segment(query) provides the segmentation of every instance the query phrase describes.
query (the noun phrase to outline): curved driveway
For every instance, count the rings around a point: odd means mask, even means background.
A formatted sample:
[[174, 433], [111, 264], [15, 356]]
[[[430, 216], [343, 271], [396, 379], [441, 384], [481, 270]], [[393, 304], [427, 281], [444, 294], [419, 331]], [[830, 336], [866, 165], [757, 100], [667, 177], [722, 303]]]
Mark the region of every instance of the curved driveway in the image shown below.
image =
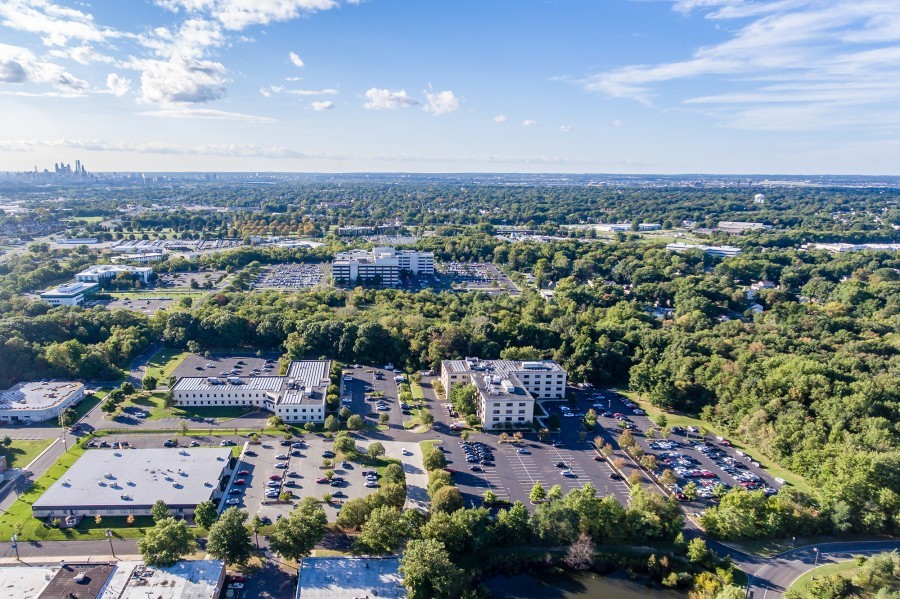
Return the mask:
[[[736, 566], [746, 572], [750, 580], [747, 596], [751, 599], [779, 599], [791, 584], [799, 577], [819, 565], [852, 559], [858, 555], [871, 555], [885, 551], [900, 550], [900, 541], [860, 541], [850, 542], [826, 543], [789, 550], [770, 558], [765, 558], [744, 553], [730, 547], [711, 541], [709, 547], [721, 555], [729, 555]], [[815, 549], [820, 550], [817, 563]]]

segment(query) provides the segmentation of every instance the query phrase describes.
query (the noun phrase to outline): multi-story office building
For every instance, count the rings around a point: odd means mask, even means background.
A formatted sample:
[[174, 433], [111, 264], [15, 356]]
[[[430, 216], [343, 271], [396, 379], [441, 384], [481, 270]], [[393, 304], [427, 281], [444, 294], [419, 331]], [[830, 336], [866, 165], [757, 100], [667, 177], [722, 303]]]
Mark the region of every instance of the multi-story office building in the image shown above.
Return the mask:
[[104, 280], [112, 278], [121, 273], [126, 273], [134, 275], [140, 279], [145, 284], [149, 283], [153, 272], [152, 267], [140, 267], [128, 265], [107, 265], [93, 266], [75, 275], [76, 281], [83, 282], [102, 283]]
[[327, 360], [292, 361], [285, 376], [183, 377], [177, 381], [172, 390], [176, 405], [205, 407], [220, 406], [244, 406], [262, 409], [275, 413], [286, 422], [323, 422], [325, 418], [326, 391], [330, 383], [331, 361]]
[[531, 425], [534, 413], [534, 400], [539, 399], [561, 399], [565, 397], [567, 373], [557, 362], [550, 360], [520, 361], [510, 360], [482, 360], [470, 357], [463, 360], [442, 360], [441, 381], [448, 394], [453, 384], [473, 384], [479, 392], [478, 416], [487, 430], [510, 427], [526, 427]]
[[338, 253], [332, 263], [332, 277], [337, 284], [349, 284], [359, 281], [364, 283], [377, 284], [388, 287], [397, 287], [400, 282], [400, 274], [406, 272], [416, 275], [434, 275], [434, 254], [430, 252], [419, 252], [411, 250], [399, 250], [389, 247], [378, 247], [370, 251], [360, 250]]
[[85, 300], [85, 296], [98, 289], [98, 283], [92, 283], [76, 282], [59, 286], [41, 293], [40, 298], [44, 301], [53, 305], [57, 305], [74, 306], [83, 304]]
[[32, 423], [57, 418], [65, 410], [81, 401], [84, 396], [84, 384], [77, 382], [52, 382], [26, 382], [20, 383], [8, 390], [0, 393], [0, 422], [19, 422]]

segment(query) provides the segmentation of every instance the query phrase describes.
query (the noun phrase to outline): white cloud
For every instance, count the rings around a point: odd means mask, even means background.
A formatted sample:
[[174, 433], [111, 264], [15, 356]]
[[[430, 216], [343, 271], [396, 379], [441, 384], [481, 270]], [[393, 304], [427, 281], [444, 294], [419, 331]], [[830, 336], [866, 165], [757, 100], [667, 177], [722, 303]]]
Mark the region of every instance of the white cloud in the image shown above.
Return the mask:
[[335, 103], [329, 100], [324, 101], [318, 101], [312, 102], [311, 107], [316, 111], [322, 111], [331, 110], [335, 108]]
[[503, 114], [501, 114], [494, 117], [492, 118], [493, 122], [499, 124], [506, 123], [508, 120], [507, 116]]
[[522, 122], [522, 125], [528, 127], [535, 126], [539, 123], [537, 122], [539, 121], [531, 119], [527, 119]]
[[220, 63], [208, 60], [184, 59], [175, 58], [170, 60], [140, 60], [132, 62], [132, 66], [142, 71], [141, 78], [141, 101], [146, 103], [167, 104], [192, 103], [203, 103], [222, 98], [226, 95], [225, 81], [225, 67]]
[[0, 83], [48, 83], [65, 95], [78, 95], [87, 91], [89, 87], [87, 82], [76, 77], [57, 64], [40, 60], [28, 49], [12, 45], [0, 44]]
[[560, 129], [563, 133], [570, 133], [573, 131], [573, 127], [566, 125], [562, 125], [561, 124]]
[[290, 61], [297, 67], [300, 68], [304, 67], [304, 63], [300, 56], [294, 52], [290, 52], [289, 57]]
[[0, 4], [0, 24], [15, 30], [40, 35], [45, 46], [66, 46], [70, 40], [78, 40], [84, 42], [103, 42], [111, 38], [120, 37], [120, 33], [112, 29], [98, 26], [94, 21], [92, 15], [78, 10], [54, 4], [48, 0], [3, 0]]
[[616, 119], [611, 122], [612, 126], [617, 127], [619, 127], [623, 126], [623, 121], [619, 120], [620, 119]]
[[430, 112], [437, 116], [450, 113], [459, 109], [461, 102], [451, 90], [437, 92], [429, 91], [425, 91], [428, 102], [424, 107], [425, 112]]
[[115, 73], [111, 73], [107, 75], [106, 86], [111, 93], [117, 96], [123, 96], [130, 90], [131, 82], [130, 80]]
[[[809, 130], [839, 127], [848, 122], [860, 123], [859, 114], [875, 115], [900, 104], [900, 3], [888, 0], [679, 0], [672, 6], [690, 18], [695, 12], [716, 23], [719, 31], [732, 31], [726, 41], [698, 49], [686, 59], [652, 65], [633, 65], [588, 76], [579, 82], [585, 89], [616, 97], [629, 98], [649, 105], [656, 101], [672, 104], [670, 97], [660, 96], [667, 81], [690, 80], [707, 92], [674, 100], [703, 109], [731, 126], [770, 128], [774, 121], [792, 130], [791, 121]], [[865, 117], [861, 120], [872, 128], [900, 130], [900, 121], [879, 124], [874, 118]]]
[[307, 89], [291, 89], [278, 85], [270, 85], [270, 86], [260, 89], [260, 93], [265, 97], [270, 97], [273, 95], [282, 93], [287, 94], [301, 96], [305, 97], [310, 96], [336, 95], [339, 93], [337, 89], [329, 88], [315, 90]]
[[183, 11], [189, 13], [207, 13], [222, 23], [225, 28], [231, 30], [240, 30], [252, 25], [264, 25], [274, 22], [290, 20], [306, 13], [321, 10], [327, 10], [339, 6], [338, 0], [157, 0], [157, 4], [175, 12]]
[[407, 108], [420, 104], [419, 102], [408, 96], [405, 90], [392, 91], [387, 89], [371, 88], [365, 92], [366, 101], [363, 106], [366, 110], [377, 110]]
[[199, 109], [173, 108], [164, 110], [140, 112], [138, 115], [164, 118], [197, 119], [227, 120], [240, 121], [259, 123], [270, 123], [276, 120], [271, 118], [225, 111], [214, 109]]

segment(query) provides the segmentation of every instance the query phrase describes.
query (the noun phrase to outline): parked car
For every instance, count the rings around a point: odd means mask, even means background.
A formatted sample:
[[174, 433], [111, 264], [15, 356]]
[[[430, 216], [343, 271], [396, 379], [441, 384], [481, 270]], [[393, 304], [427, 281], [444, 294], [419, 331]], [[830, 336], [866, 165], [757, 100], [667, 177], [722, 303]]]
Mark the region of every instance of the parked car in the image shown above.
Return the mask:
[[231, 497], [233, 498], [230, 498], [225, 501], [226, 505], [239, 505], [241, 501], [241, 499], [236, 497]]

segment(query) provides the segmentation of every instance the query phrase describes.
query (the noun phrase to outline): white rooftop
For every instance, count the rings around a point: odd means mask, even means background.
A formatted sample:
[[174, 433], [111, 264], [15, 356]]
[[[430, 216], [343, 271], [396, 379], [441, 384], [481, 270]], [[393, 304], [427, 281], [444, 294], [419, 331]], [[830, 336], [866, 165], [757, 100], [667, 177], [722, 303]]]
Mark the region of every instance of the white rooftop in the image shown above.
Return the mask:
[[41, 294], [42, 297], [51, 296], [58, 296], [73, 297], [97, 288], [97, 284], [89, 282], [74, 282], [61, 285], [43, 292]]
[[89, 449], [67, 472], [65, 477], [55, 482], [33, 505], [33, 509], [75, 508], [80, 509], [94, 508], [109, 509], [146, 508], [161, 499], [171, 508], [192, 508], [202, 501], [208, 500], [216, 489], [223, 469], [227, 466], [231, 453], [229, 448], [154, 448], [117, 450]]
[[172, 566], [163, 568], [150, 568], [140, 561], [123, 561], [118, 563], [116, 568], [102, 593], [97, 599], [146, 599], [150, 596], [154, 599], [213, 599], [218, 597], [219, 585], [224, 568], [224, 562], [215, 560], [199, 560], [195, 561], [181, 561]]
[[118, 273], [122, 272], [139, 273], [151, 272], [154, 270], [150, 267], [143, 267], [127, 265], [114, 265], [107, 264], [92, 266], [78, 273], [76, 276], [93, 276], [111, 273]]
[[70, 381], [66, 382], [27, 382], [19, 383], [7, 391], [0, 393], [0, 409], [8, 410], [23, 409], [45, 409], [56, 405], [64, 401], [70, 396], [83, 388], [82, 383]]
[[0, 599], [36, 599], [52, 579], [58, 568], [41, 567], [3, 566], [0, 570]]
[[399, 557], [351, 557], [324, 557], [320, 558], [304, 558], [301, 563], [296, 599], [356, 599], [364, 597], [374, 597], [392, 599], [401, 599], [407, 597], [407, 591], [402, 582], [402, 577], [399, 572]]

